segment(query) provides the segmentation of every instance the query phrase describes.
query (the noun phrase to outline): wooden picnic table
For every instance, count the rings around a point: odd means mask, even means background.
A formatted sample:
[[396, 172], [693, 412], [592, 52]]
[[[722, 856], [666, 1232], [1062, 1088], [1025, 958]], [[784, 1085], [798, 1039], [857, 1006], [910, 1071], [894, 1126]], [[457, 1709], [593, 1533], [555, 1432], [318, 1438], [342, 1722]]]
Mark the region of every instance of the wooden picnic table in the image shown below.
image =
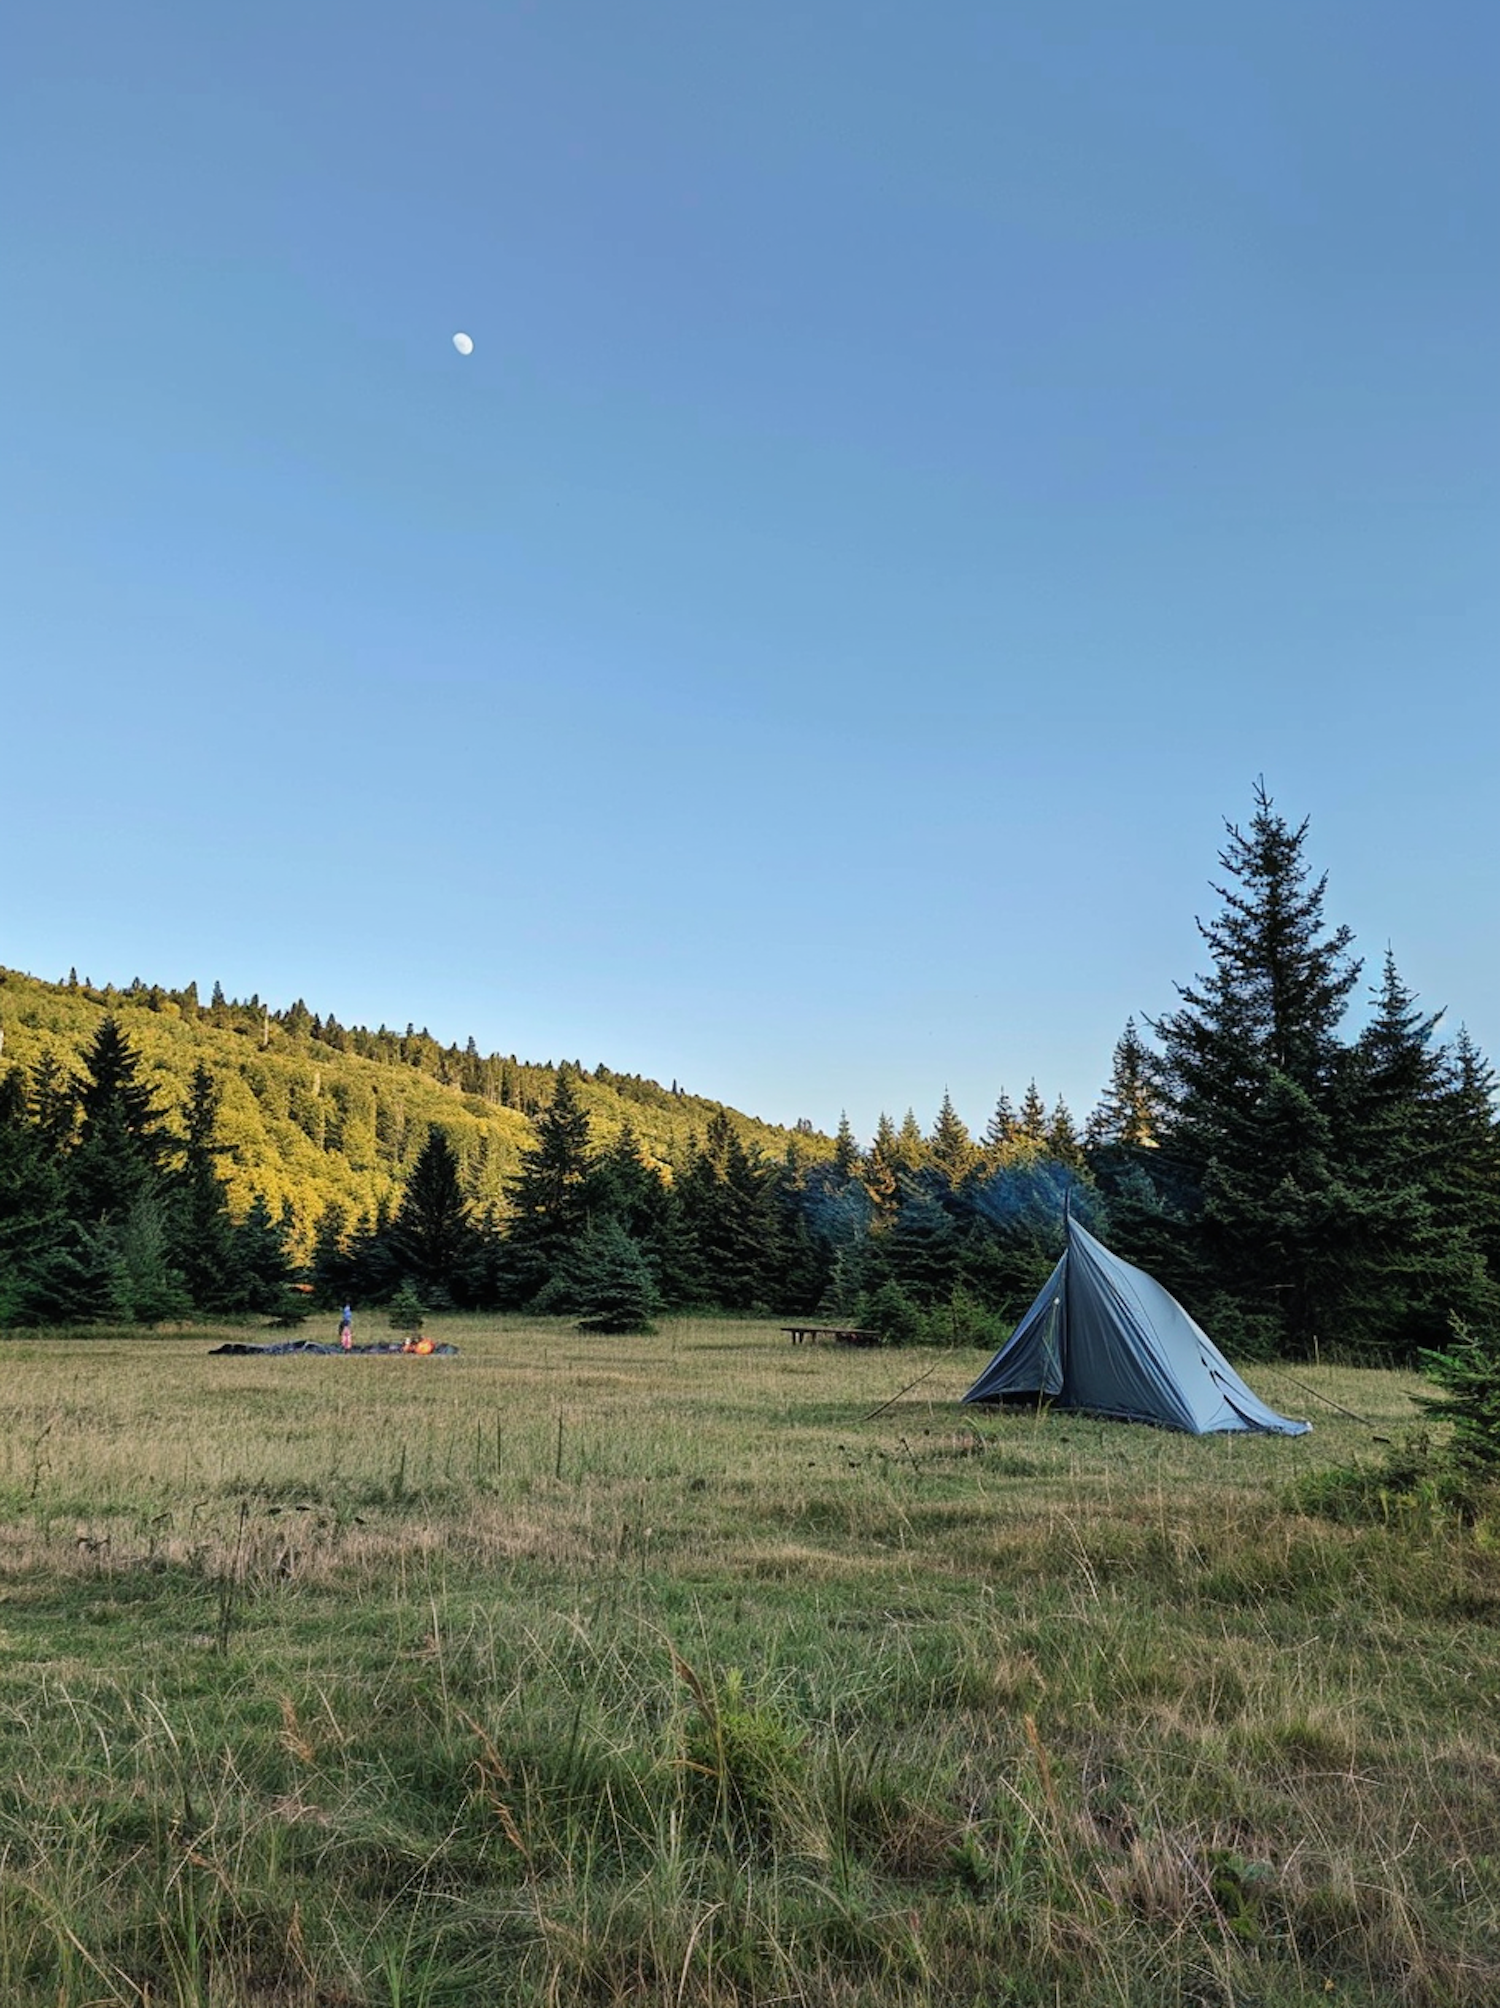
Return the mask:
[[796, 1345], [826, 1339], [846, 1345], [873, 1346], [880, 1344], [880, 1334], [875, 1330], [845, 1326], [808, 1324], [783, 1326], [782, 1330], [788, 1334], [791, 1344]]

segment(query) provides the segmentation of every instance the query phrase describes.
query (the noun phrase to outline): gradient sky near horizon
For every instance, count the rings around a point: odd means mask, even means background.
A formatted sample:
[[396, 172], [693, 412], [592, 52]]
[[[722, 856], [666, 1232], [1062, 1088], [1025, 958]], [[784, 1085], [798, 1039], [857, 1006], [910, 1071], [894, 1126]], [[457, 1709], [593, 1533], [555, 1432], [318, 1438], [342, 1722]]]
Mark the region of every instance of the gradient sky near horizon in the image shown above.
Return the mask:
[[1499, 728], [1500, 284], [1499, 12], [1483, 1], [1275, 0], [1229, 9], [1190, 0], [703, 5], [703, 0], [267, 0], [250, 10], [163, 0], [20, 1], [0, 54], [0, 963], [45, 976], [209, 985], [520, 1054], [654, 1074], [774, 1120], [933, 1116], [945, 1089], [977, 1130], [1003, 1087], [1092, 1106], [1127, 1014], [1155, 1015], [1197, 971], [1224, 817], [1244, 819], [1262, 773], [1375, 974], [1388, 942], [1408, 982], [1500, 1058]]

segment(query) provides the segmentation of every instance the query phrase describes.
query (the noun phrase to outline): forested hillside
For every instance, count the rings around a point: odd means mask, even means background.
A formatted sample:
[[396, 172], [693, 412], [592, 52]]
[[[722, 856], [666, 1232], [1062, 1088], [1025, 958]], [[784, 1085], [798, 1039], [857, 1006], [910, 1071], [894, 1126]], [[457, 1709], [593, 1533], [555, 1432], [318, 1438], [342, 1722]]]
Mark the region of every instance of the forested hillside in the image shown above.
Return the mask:
[[[347, 1027], [297, 1001], [284, 1010], [214, 994], [202, 1003], [194, 985], [175, 991], [137, 981], [124, 988], [96, 987], [73, 976], [59, 984], [0, 969], [0, 1075], [11, 1065], [47, 1080], [74, 1077], [103, 1020], [113, 1014], [137, 1054], [168, 1128], [180, 1129], [195, 1066], [206, 1066], [219, 1089], [218, 1144], [232, 1212], [242, 1219], [258, 1195], [276, 1218], [287, 1217], [293, 1256], [310, 1254], [317, 1221], [336, 1204], [353, 1224], [392, 1210], [434, 1124], [440, 1125], [456, 1153], [464, 1194], [480, 1210], [499, 1207], [555, 1086], [557, 1067], [479, 1053], [475, 1044], [443, 1046], [425, 1030]], [[668, 1169], [684, 1159], [720, 1105], [640, 1077], [574, 1065], [573, 1084], [597, 1142], [607, 1144], [629, 1124], [647, 1161]], [[727, 1110], [724, 1118], [744, 1146], [780, 1156], [793, 1139], [809, 1161], [832, 1153], [832, 1141], [809, 1130], [794, 1132]]]
[[882, 1114], [871, 1142], [778, 1129], [654, 1083], [570, 1064], [542, 1067], [436, 1043], [426, 1032], [352, 1029], [307, 1011], [135, 986], [121, 993], [0, 976], [0, 1324], [157, 1319], [186, 1312], [287, 1311], [290, 1280], [323, 1305], [355, 1300], [560, 1311], [597, 1330], [640, 1329], [658, 1308], [762, 1309], [860, 1322], [893, 1339], [997, 1340], [1040, 1285], [1060, 1252], [1064, 1197], [1123, 1254], [1154, 1272], [1222, 1343], [1237, 1351], [1404, 1362], [1446, 1342], [1452, 1319], [1491, 1325], [1500, 1315], [1500, 1144], [1493, 1070], [1465, 1031], [1440, 1038], [1441, 1012], [1422, 1010], [1389, 952], [1357, 1015], [1363, 969], [1304, 857], [1307, 824], [1289, 826], [1260, 789], [1248, 828], [1228, 827], [1217, 916], [1200, 926], [1209, 968], [1178, 989], [1175, 1009], [1124, 1029], [1105, 1091], [1080, 1134], [1069, 1109], [1030, 1086], [1016, 1106], [1002, 1090], [984, 1135], [973, 1136], [946, 1096], [931, 1129]]

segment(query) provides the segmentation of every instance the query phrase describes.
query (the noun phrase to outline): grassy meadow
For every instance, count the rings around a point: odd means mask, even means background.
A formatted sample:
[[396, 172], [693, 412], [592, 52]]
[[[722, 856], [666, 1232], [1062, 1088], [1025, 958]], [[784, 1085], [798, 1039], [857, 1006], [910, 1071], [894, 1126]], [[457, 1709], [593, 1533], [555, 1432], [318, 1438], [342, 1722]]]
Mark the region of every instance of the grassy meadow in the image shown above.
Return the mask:
[[1265, 2008], [1308, 2001], [1474, 2008], [1500, 1998], [1500, 1532], [1407, 1507], [1362, 1526], [1299, 1511], [1294, 1488], [1419, 1426], [1409, 1377], [1325, 1368], [1250, 1371], [1259, 1393], [1316, 1426], [1303, 1440], [1180, 1436], [1078, 1418], [974, 1415], [954, 1407], [981, 1354], [788, 1347], [769, 1323], [671, 1320], [653, 1338], [585, 1339], [557, 1322], [450, 1318], [433, 1326], [460, 1358], [212, 1358], [213, 1332], [13, 1340], [0, 1347], [9, 1415], [0, 1455], [0, 2000], [9, 2008], [440, 2008], [440, 2004], [1040, 2004]]

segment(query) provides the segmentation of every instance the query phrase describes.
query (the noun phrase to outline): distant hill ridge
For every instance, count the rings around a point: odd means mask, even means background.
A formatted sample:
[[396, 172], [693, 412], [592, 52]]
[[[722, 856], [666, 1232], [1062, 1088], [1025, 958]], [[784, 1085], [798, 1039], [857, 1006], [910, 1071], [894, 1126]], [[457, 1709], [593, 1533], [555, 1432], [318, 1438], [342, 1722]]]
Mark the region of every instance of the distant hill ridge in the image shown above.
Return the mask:
[[[169, 1123], [179, 1117], [193, 1069], [201, 1060], [222, 1086], [221, 1140], [231, 1149], [223, 1167], [237, 1214], [262, 1193], [274, 1210], [291, 1209], [294, 1252], [305, 1252], [317, 1217], [330, 1202], [343, 1206], [351, 1220], [377, 1216], [394, 1202], [434, 1122], [443, 1128], [459, 1157], [468, 1192], [479, 1207], [503, 1207], [505, 1189], [533, 1135], [533, 1118], [550, 1102], [559, 1066], [479, 1053], [474, 1040], [445, 1047], [425, 1030], [347, 1027], [297, 1001], [285, 1009], [226, 997], [217, 984], [206, 1004], [193, 984], [175, 990], [136, 981], [123, 989], [70, 978], [53, 984], [22, 972], [0, 968], [0, 1072], [14, 1064], [28, 1070], [49, 1056], [74, 1073], [104, 1014], [114, 1013], [143, 1059]], [[573, 1067], [596, 1145], [610, 1142], [628, 1122], [647, 1157], [670, 1170], [680, 1164], [720, 1103], [640, 1076]], [[793, 1130], [725, 1110], [743, 1143], [779, 1158], [793, 1142], [807, 1160], [829, 1156], [834, 1143], [804, 1124]]]

